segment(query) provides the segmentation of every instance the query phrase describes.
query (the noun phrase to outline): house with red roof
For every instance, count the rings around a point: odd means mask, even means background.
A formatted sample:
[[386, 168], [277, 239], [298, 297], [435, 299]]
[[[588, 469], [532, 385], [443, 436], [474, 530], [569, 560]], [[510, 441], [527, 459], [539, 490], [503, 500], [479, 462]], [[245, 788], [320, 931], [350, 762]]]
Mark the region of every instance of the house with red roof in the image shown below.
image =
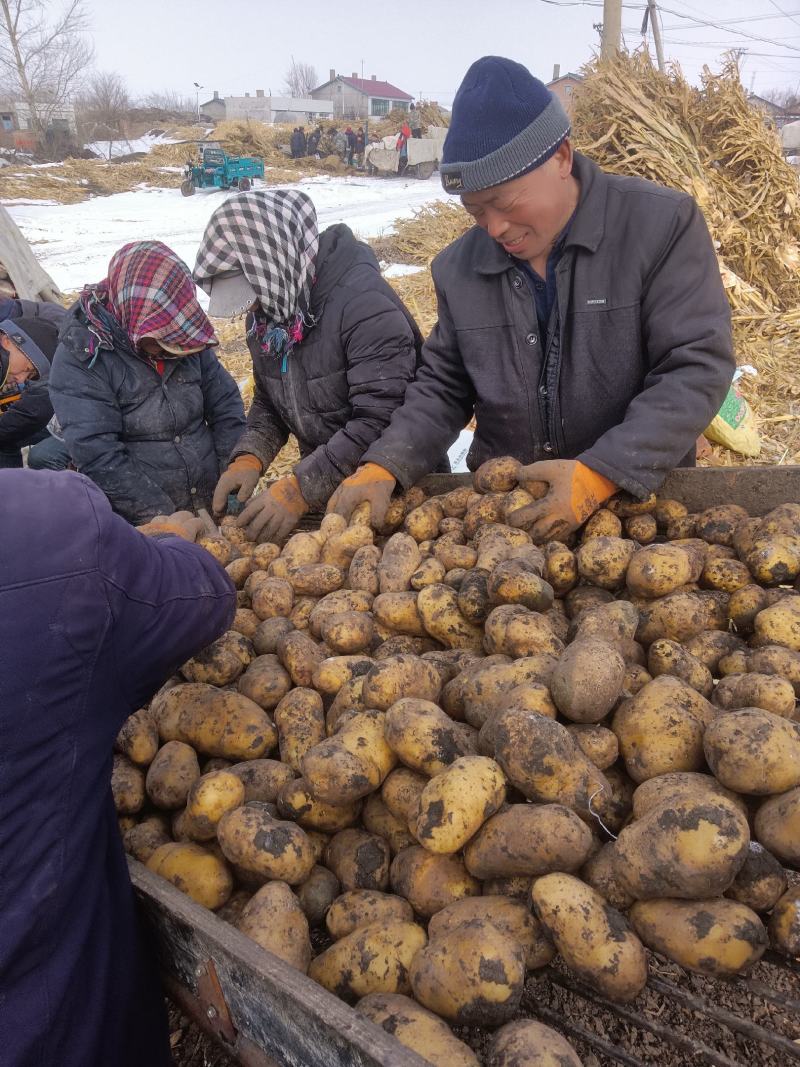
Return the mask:
[[313, 90], [311, 95], [313, 99], [332, 101], [334, 118], [349, 119], [360, 119], [385, 116], [391, 111], [396, 109], [407, 110], [413, 99], [411, 95], [386, 81], [379, 81], [375, 74], [368, 78], [359, 78], [355, 72], [349, 78], [331, 69], [329, 73], [329, 80]]

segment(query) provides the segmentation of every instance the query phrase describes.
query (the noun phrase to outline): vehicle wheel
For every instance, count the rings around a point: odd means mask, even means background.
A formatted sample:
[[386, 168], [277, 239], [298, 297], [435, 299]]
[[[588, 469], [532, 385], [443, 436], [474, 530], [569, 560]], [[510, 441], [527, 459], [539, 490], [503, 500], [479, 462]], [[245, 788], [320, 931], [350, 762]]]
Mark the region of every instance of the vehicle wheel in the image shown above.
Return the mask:
[[415, 170], [415, 178], [422, 180], [427, 180], [433, 175], [435, 168], [435, 161], [426, 161], [416, 165]]
[[193, 195], [195, 191], [195, 186], [192, 181], [187, 179], [182, 182], [180, 188], [182, 195], [186, 197]]
[[251, 187], [251, 183], [250, 179], [246, 178], [241, 178], [238, 182], [238, 187], [239, 191], [248, 191]]

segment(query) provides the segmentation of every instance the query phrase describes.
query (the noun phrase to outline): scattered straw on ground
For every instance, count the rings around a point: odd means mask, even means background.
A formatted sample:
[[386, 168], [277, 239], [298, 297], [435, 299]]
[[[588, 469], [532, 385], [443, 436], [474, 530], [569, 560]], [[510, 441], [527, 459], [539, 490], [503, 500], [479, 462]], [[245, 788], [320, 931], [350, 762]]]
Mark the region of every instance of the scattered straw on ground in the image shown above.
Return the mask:
[[59, 165], [45, 168], [8, 166], [0, 169], [0, 200], [13, 199], [53, 200], [63, 204], [77, 203], [98, 195], [102, 196], [128, 191], [143, 184], [169, 188], [177, 187], [181, 180], [180, 174], [168, 171], [147, 161], [111, 163], [100, 160], [70, 159]]

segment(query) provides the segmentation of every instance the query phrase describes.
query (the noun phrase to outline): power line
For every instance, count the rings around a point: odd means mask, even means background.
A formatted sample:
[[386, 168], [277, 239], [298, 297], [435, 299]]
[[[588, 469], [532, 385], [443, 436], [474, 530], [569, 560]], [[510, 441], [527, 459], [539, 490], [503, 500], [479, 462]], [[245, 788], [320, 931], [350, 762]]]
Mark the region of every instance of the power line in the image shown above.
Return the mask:
[[742, 30], [729, 28], [725, 24], [709, 20], [702, 20], [690, 15], [661, 6], [662, 11], [690, 21], [698, 25], [706, 27], [721, 29], [726, 32], [750, 39], [777, 46], [783, 46], [800, 53], [800, 47], [785, 45], [781, 42]]
[[[766, 14], [754, 16], [748, 16], [732, 19], [721, 20], [716, 24], [720, 26], [736, 25], [758, 21], [777, 20], [785, 17], [792, 18], [796, 15], [800, 15], [800, 11], [784, 12], [780, 14]], [[701, 27], [670, 26], [664, 28], [666, 32], [678, 28], [686, 29], [691, 28], [699, 28]], [[679, 13], [679, 17], [686, 18], [690, 16]]]
[[770, 0], [770, 2], [775, 9], [783, 16], [790, 19], [798, 25], [800, 24], [795, 16], [784, 11], [778, 4], [775, 0]]

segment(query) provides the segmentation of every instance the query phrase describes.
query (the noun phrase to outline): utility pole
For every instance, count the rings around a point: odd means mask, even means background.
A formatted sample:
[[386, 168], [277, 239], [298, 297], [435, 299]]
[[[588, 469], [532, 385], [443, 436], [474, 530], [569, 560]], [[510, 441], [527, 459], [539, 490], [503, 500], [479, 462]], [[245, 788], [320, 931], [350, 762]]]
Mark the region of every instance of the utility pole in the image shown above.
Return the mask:
[[657, 59], [658, 68], [660, 72], [665, 73], [665, 64], [659, 19], [656, 3], [656, 0], [648, 0], [648, 9]]
[[601, 59], [610, 59], [620, 51], [621, 43], [622, 0], [604, 0], [603, 11]]

